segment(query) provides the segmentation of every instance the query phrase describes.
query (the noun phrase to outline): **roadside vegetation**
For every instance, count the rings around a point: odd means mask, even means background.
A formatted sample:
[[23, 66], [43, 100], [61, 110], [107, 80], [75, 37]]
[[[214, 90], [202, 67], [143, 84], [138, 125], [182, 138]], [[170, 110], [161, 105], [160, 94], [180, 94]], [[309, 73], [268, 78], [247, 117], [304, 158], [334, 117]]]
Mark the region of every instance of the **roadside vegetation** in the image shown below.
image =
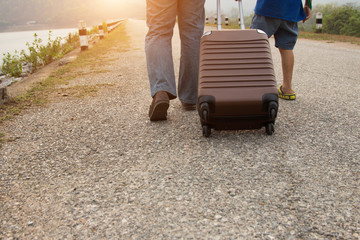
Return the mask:
[[[108, 53], [110, 51], [116, 51], [123, 52], [128, 49], [128, 37], [126, 34], [124, 26], [120, 24], [120, 26], [88, 50], [80, 53], [80, 55], [73, 61], [61, 67], [47, 78], [43, 81], [37, 83], [26, 93], [18, 97], [14, 98], [0, 106], [0, 124], [7, 120], [9, 120], [18, 115], [24, 110], [34, 106], [41, 106], [47, 103], [51, 99], [58, 97], [69, 97], [82, 98], [87, 96], [96, 95], [99, 89], [106, 86], [100, 84], [94, 85], [68, 86], [71, 81], [76, 78], [91, 74], [101, 74], [108, 71], [100, 67], [116, 59], [109, 58]], [[1, 140], [5, 137], [0, 134], [0, 146], [1, 144]], [[60, 88], [59, 86], [65, 86]]]
[[[57, 37], [54, 39], [50, 30], [47, 41], [43, 41], [35, 32], [34, 36], [34, 40], [32, 43], [26, 42], [27, 51], [23, 50], [20, 52], [16, 51], [13, 55], [9, 53], [3, 54], [3, 59], [2, 63], [1, 68], [2, 73], [7, 75], [11, 77], [20, 77], [24, 72], [24, 68], [26, 68], [26, 72], [31, 73], [35, 72], [40, 68], [44, 66], [49, 64], [54, 61], [61, 58], [66, 54], [75, 48], [79, 46], [79, 33], [70, 33], [66, 38]], [[92, 36], [99, 33], [97, 26], [95, 26], [86, 32], [88, 36]]]
[[313, 7], [311, 18], [306, 22], [304, 24], [300, 23], [299, 26], [300, 30], [306, 32], [317, 32], [315, 25], [316, 23], [316, 13], [323, 13], [323, 18], [322, 25], [323, 23], [322, 33], [338, 35], [352, 36], [356, 37], [360, 37], [360, 6], [353, 4], [346, 4], [340, 6], [336, 4], [327, 4], [325, 5], [319, 4]]
[[58, 37], [54, 39], [52, 37], [50, 30], [47, 41], [45, 43], [35, 32], [34, 37], [34, 41], [31, 43], [27, 42], [27, 51], [23, 50], [20, 53], [16, 51], [12, 56], [10, 53], [4, 54], [2, 63], [1, 68], [2, 73], [8, 75], [12, 77], [19, 77], [23, 72], [24, 66], [27, 66], [30, 73], [34, 72], [41, 67], [46, 65], [62, 57], [73, 49], [79, 45], [79, 38], [78, 34], [69, 34], [65, 39]]
[[[313, 8], [312, 12], [312, 16], [307, 22], [299, 24], [299, 28], [300, 32], [299, 37], [302, 38], [317, 40], [321, 40], [331, 42], [348, 42], [353, 44], [360, 45], [360, 6], [353, 4], [346, 4], [340, 6], [336, 4], [325, 4], [327, 5], [318, 4]], [[323, 13], [322, 25], [322, 29], [316, 29], [316, 13]]]

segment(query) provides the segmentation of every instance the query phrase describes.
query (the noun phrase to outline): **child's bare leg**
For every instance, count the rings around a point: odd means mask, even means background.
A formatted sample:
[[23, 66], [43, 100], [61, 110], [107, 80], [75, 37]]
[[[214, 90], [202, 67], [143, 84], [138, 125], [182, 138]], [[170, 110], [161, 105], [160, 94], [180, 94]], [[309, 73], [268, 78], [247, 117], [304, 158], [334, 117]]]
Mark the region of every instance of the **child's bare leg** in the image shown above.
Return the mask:
[[288, 50], [280, 48], [279, 49], [281, 56], [282, 64], [283, 78], [283, 82], [282, 89], [284, 94], [291, 94], [295, 92], [292, 89], [292, 80], [294, 64], [294, 57], [293, 50]]

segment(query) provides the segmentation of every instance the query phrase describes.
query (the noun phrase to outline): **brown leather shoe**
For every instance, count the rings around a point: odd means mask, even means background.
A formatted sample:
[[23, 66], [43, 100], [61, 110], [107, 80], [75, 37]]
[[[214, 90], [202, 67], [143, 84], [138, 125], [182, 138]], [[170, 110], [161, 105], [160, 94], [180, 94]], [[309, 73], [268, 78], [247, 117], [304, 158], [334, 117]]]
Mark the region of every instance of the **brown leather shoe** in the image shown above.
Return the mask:
[[193, 104], [181, 102], [182, 104], [182, 108], [186, 111], [191, 111], [196, 110], [196, 104]]
[[153, 98], [152, 103], [150, 107], [149, 112], [150, 121], [155, 121], [166, 120], [167, 118], [167, 111], [169, 107], [169, 97], [167, 93], [168, 92], [162, 91], [158, 91]]

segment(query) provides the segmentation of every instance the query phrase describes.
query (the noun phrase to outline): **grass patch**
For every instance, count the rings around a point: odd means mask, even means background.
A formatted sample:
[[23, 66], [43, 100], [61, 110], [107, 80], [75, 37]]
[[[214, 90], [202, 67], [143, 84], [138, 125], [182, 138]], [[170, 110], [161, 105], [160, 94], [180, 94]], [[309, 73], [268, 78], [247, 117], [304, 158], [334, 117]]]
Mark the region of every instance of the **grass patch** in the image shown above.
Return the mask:
[[[129, 38], [126, 34], [124, 24], [122, 24], [115, 30], [108, 35], [102, 40], [96, 43], [93, 47], [86, 51], [80, 53], [76, 60], [60, 68], [46, 79], [37, 83], [26, 93], [9, 101], [1, 106], [0, 107], [0, 124], [7, 120], [9, 120], [20, 114], [24, 110], [32, 106], [42, 106], [49, 102], [50, 96], [55, 96], [59, 94], [63, 96], [72, 96], [82, 98], [86, 96], [95, 96], [98, 91], [104, 84], [77, 86], [65, 88], [57, 88], [61, 85], [67, 85], [75, 78], [90, 74], [100, 74], [108, 72], [109, 70], [103, 69], [103, 65], [116, 60], [114, 57], [109, 57], [110, 54], [116, 52], [124, 52], [129, 50]], [[110, 84], [105, 84], [107, 87]]]
[[299, 33], [299, 38], [309, 39], [314, 40], [318, 40], [332, 42], [344, 42], [360, 45], [360, 38], [356, 37], [340, 35], [336, 35], [323, 33], [305, 32], [301, 31]]
[[97, 84], [95, 85], [79, 85], [61, 89], [60, 88], [60, 92], [58, 88], [56, 91], [58, 95], [65, 97], [72, 97], [83, 98], [87, 96], [96, 96], [100, 88], [105, 87], [113, 86], [113, 84]]

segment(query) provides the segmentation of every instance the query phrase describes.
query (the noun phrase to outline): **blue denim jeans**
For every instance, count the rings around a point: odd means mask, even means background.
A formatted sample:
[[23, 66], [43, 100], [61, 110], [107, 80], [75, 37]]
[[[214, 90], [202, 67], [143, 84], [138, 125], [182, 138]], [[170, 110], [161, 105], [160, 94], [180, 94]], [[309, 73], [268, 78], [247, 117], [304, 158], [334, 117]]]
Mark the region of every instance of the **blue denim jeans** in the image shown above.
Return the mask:
[[205, 0], [147, 0], [147, 24], [149, 29], [145, 41], [145, 48], [149, 81], [150, 82], [151, 96], [153, 96], [159, 91], [165, 91], [169, 93], [171, 100], [177, 97], [171, 41], [173, 34], [173, 30], [177, 17], [181, 43], [181, 52], [178, 85], [178, 94], [181, 101], [188, 103], [195, 104], [197, 100], [199, 54], [200, 40], [204, 30], [205, 15], [204, 6]]

